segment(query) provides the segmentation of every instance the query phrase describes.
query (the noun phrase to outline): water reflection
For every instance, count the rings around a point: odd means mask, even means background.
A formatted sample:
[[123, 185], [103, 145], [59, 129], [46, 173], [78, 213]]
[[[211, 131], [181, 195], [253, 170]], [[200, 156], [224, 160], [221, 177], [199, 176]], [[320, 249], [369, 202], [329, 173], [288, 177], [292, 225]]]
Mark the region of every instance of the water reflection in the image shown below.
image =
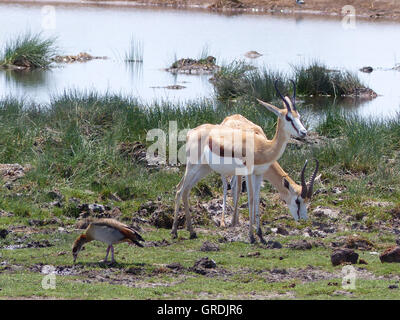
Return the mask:
[[[400, 25], [386, 22], [374, 23], [358, 21], [356, 30], [343, 30], [340, 19], [311, 17], [298, 15], [290, 17], [236, 13], [229, 16], [217, 13], [154, 8], [154, 9], [125, 6], [75, 4], [74, 5], [56, 4], [56, 30], [43, 32], [45, 36], [58, 36], [59, 47], [66, 53], [88, 52], [92, 55], [114, 57], [116, 52], [124, 52], [131, 38], [143, 39], [145, 50], [143, 64], [126, 64], [118, 59], [96, 60], [85, 63], [64, 65], [51, 71], [24, 73], [0, 72], [0, 95], [5, 93], [17, 96], [27, 96], [39, 102], [48, 102], [50, 97], [73, 88], [79, 90], [95, 90], [100, 93], [107, 92], [139, 97], [144, 103], [157, 99], [169, 99], [176, 102], [213, 96], [213, 86], [208, 82], [209, 76], [197, 76], [181, 74], [172, 75], [164, 70], [171, 62], [171, 56], [196, 58], [206, 44], [211, 55], [217, 57], [217, 63], [228, 62], [239, 59], [245, 59], [244, 53], [254, 50], [264, 55], [250, 62], [257, 67], [266, 66], [288, 74], [292, 72], [290, 65], [306, 62], [312, 59], [318, 59], [333, 69], [346, 69], [356, 72], [364, 83], [380, 95], [372, 101], [346, 100], [336, 101], [338, 106], [367, 115], [380, 116], [389, 115], [400, 106], [400, 92], [398, 88], [400, 72], [391, 70], [400, 54], [400, 41], [394, 41], [400, 33]], [[12, 4], [0, 3], [0, 44], [13, 35], [21, 34], [28, 28], [33, 32], [41, 32], [42, 4]], [[323, 99], [305, 102], [313, 109], [323, 108], [328, 103]], [[165, 87], [173, 84], [186, 86], [181, 90], [160, 90], [153, 87]], [[366, 65], [374, 67], [372, 74], [363, 74], [357, 70]]]

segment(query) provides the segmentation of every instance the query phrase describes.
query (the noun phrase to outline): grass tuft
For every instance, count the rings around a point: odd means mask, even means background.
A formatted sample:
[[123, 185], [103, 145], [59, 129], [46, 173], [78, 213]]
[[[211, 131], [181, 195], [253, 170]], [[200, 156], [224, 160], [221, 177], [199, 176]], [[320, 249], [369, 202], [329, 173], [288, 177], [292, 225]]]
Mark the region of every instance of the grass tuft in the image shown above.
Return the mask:
[[0, 54], [0, 66], [4, 67], [17, 66], [27, 68], [46, 68], [51, 64], [52, 58], [56, 55], [57, 49], [55, 45], [56, 38], [44, 38], [41, 33], [35, 34], [28, 32], [15, 38], [7, 41]]

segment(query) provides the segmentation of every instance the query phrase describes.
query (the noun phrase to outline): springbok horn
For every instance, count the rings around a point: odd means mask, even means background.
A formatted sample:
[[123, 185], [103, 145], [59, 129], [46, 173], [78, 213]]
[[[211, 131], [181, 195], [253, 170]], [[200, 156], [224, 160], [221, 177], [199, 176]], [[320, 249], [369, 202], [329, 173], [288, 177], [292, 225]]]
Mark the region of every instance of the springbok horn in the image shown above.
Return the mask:
[[308, 161], [309, 160], [306, 160], [303, 168], [301, 172], [301, 185], [302, 187], [301, 192], [301, 196], [304, 200], [306, 198], [307, 194], [307, 184], [306, 184], [304, 176]]
[[296, 106], [296, 85], [294, 80], [289, 80], [292, 82], [293, 86], [293, 93], [292, 102], [293, 108], [296, 112], [297, 111]]
[[319, 167], [319, 162], [316, 158], [315, 160], [316, 164], [316, 167], [313, 174], [312, 175], [309, 182], [308, 187], [308, 188], [307, 196], [310, 200], [313, 194], [313, 187], [314, 183]]
[[285, 98], [279, 90], [277, 84], [279, 80], [280, 79], [276, 79], [274, 83], [274, 86], [278, 94], [284, 102], [289, 113], [290, 111], [291, 113], [291, 109], [289, 104]]

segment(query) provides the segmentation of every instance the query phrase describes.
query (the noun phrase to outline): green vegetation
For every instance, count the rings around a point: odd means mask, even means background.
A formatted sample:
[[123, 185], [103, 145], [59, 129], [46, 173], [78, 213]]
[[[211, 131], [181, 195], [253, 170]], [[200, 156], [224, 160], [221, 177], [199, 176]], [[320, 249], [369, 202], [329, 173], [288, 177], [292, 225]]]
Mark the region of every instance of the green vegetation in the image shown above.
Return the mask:
[[336, 97], [340, 97], [346, 95], [352, 95], [356, 94], [358, 89], [366, 88], [364, 84], [361, 82], [356, 73], [348, 72], [350, 71], [329, 70], [327, 66], [322, 63], [317, 61], [314, 61], [307, 65], [293, 66], [295, 72], [295, 76], [297, 80], [297, 89], [300, 94], [308, 96], [312, 96], [327, 95]]
[[[265, 67], [260, 69], [256, 69], [251, 65], [243, 61], [235, 61], [222, 67], [215, 75], [213, 81], [216, 97], [220, 100], [241, 99], [250, 100], [256, 97], [268, 101], [276, 99], [276, 92], [274, 86], [274, 81], [279, 78], [283, 93], [285, 88], [289, 91], [293, 90], [289, 80], [291, 77], [278, 71], [271, 70]], [[324, 65], [319, 62], [313, 62], [308, 65], [293, 66], [294, 74], [293, 79], [296, 79], [296, 90], [298, 95], [303, 96], [316, 96], [327, 95], [335, 97], [358, 95], [363, 91], [373, 96], [373, 92], [368, 89], [361, 82], [357, 75], [347, 71], [336, 71], [330, 70]]]
[[6, 42], [0, 53], [0, 67], [10, 67], [15, 66], [27, 68], [45, 68], [49, 66], [52, 61], [52, 58], [56, 55], [57, 49], [55, 45], [56, 38], [45, 38], [40, 34], [34, 34], [27, 32], [13, 39], [11, 39]]
[[[79, 232], [75, 227], [81, 211], [74, 201], [79, 198], [80, 203], [97, 203], [121, 210], [120, 220], [128, 224], [137, 218], [149, 220], [150, 215], [139, 214], [139, 208], [149, 200], [161, 204], [161, 213], [172, 214], [176, 186], [184, 173], [184, 167], [148, 166], [136, 156], [136, 148], [154, 143], [146, 140], [147, 131], [158, 127], [168, 132], [170, 121], [177, 121], [179, 131], [205, 123], [219, 123], [229, 114], [239, 113], [261, 126], [270, 138], [274, 134], [276, 117], [249, 99], [238, 99], [225, 104], [206, 99], [178, 105], [163, 102], [144, 106], [134, 99], [115, 95], [70, 92], [53, 99], [49, 105], [27, 104], [11, 98], [0, 101], [0, 163], [31, 164], [31, 170], [11, 184], [3, 177], [0, 199], [0, 228], [12, 231], [4, 239], [0, 238], [0, 297], [41, 297], [95, 299], [119, 298], [154, 299], [168, 298], [307, 299], [385, 299], [398, 297], [398, 289], [388, 289], [399, 275], [398, 264], [382, 264], [377, 255], [370, 255], [370, 251], [382, 252], [386, 248], [395, 244], [396, 236], [392, 231], [399, 221], [400, 171], [399, 159], [400, 117], [386, 122], [366, 119], [331, 109], [326, 110], [314, 131], [319, 134], [315, 144], [290, 144], [279, 162], [295, 181], [299, 181], [299, 174], [305, 159], [319, 158], [321, 178], [314, 188], [317, 192], [311, 202], [308, 221], [295, 222], [268, 182], [262, 189], [262, 221], [269, 240], [280, 241], [282, 249], [269, 249], [259, 244], [247, 244], [247, 227], [238, 230], [217, 228], [211, 219], [219, 219], [208, 212], [206, 219], [195, 226], [200, 239], [190, 240], [187, 230], [179, 230], [179, 240], [172, 241], [168, 229], [154, 227], [149, 223], [140, 223], [141, 233], [147, 243], [169, 241], [167, 246], [150, 245], [144, 248], [131, 247], [125, 244], [116, 245], [117, 264], [110, 267], [97, 262], [105, 256], [105, 245], [94, 242], [89, 244], [79, 257], [77, 266], [72, 266], [71, 244]], [[369, 265], [358, 265], [362, 274], [357, 280], [356, 288], [346, 295], [341, 292], [341, 266], [333, 267], [330, 261], [331, 243], [356, 234], [374, 244], [371, 250], [356, 250]], [[221, 199], [221, 181], [218, 175], [212, 174], [202, 182], [202, 186], [192, 191], [191, 202], [194, 211], [211, 200]], [[43, 277], [39, 270], [46, 264], [58, 267], [68, 273], [57, 275], [56, 289], [44, 290], [41, 285]], [[190, 269], [197, 259], [206, 256], [216, 261], [218, 267], [203, 276]], [[318, 216], [312, 212], [318, 206], [325, 206], [341, 212], [338, 219]], [[322, 236], [304, 237], [304, 233], [318, 228], [319, 222], [335, 230]], [[295, 250], [287, 247], [291, 242], [305, 239], [314, 244], [312, 250]], [[205, 240], [219, 244], [220, 252], [201, 252], [200, 248]], [[6, 246], [25, 245], [47, 241], [51, 246], [5, 250]], [[52, 205], [49, 191], [57, 190], [64, 197], [60, 205]], [[271, 230], [278, 227], [290, 230], [290, 235], [278, 235]], [[165, 266], [171, 263], [180, 263], [184, 269], [176, 272]], [[307, 124], [307, 111], [298, 105], [303, 121]], [[248, 216], [246, 206], [240, 209], [242, 219]], [[387, 203], [383, 205], [364, 204], [369, 201]], [[240, 204], [244, 204], [248, 198], [243, 194]], [[239, 237], [239, 241], [228, 241], [234, 236]], [[378, 277], [385, 274], [385, 281]]]
[[130, 46], [127, 52], [125, 52], [125, 61], [128, 62], [143, 62], [144, 52], [144, 50], [143, 41], [135, 39], [133, 36], [130, 41]]

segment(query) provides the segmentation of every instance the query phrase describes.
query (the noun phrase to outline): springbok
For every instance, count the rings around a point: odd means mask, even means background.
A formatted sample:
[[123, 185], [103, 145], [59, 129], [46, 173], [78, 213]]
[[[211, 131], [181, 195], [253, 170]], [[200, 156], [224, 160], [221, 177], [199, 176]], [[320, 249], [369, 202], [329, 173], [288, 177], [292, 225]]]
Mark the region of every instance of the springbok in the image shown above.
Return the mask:
[[177, 237], [178, 216], [180, 201], [183, 195], [187, 228], [190, 233], [190, 238], [196, 238], [196, 234], [193, 229], [189, 209], [189, 199], [190, 191], [197, 182], [213, 171], [225, 176], [231, 176], [238, 175], [245, 176], [247, 185], [250, 221], [249, 228], [249, 236], [251, 244], [255, 242], [252, 225], [255, 217], [257, 218], [257, 234], [262, 242], [264, 242], [258, 213], [260, 188], [264, 172], [268, 170], [271, 164], [280, 158], [284, 151], [291, 135], [304, 138], [307, 132], [300, 120], [300, 116], [295, 105], [295, 84], [292, 80], [294, 88], [292, 101], [289, 97], [283, 97], [278, 88], [276, 79], [275, 87], [286, 108], [282, 109], [257, 99], [259, 103], [275, 114], [278, 118], [275, 136], [271, 141], [261, 134], [254, 134], [254, 131], [235, 129], [220, 125], [204, 124], [187, 132], [186, 149], [187, 162], [185, 174], [178, 185], [175, 200], [175, 215], [171, 233], [173, 238]]
[[[288, 205], [290, 212], [295, 220], [303, 219], [307, 219], [307, 202], [311, 199], [313, 192], [313, 187], [319, 166], [318, 160], [316, 160], [316, 167], [308, 183], [305, 182], [304, 177], [305, 170], [308, 162], [306, 161], [300, 175], [301, 179], [301, 186], [295, 183], [281, 167], [277, 162], [273, 163], [264, 174], [264, 180], [268, 180], [278, 191], [282, 200]], [[226, 117], [221, 124], [233, 128], [241, 128], [244, 130], [252, 130], [256, 133], [266, 137], [261, 127], [255, 124], [240, 114], [236, 114], [231, 116]], [[234, 213], [232, 219], [231, 226], [235, 226], [239, 223], [238, 214], [238, 200], [240, 193], [242, 180], [242, 176], [234, 176], [231, 181], [232, 194], [234, 205]], [[223, 210], [220, 225], [225, 228], [225, 218], [226, 206], [227, 188], [228, 184], [225, 176], [221, 176], [223, 184]]]

